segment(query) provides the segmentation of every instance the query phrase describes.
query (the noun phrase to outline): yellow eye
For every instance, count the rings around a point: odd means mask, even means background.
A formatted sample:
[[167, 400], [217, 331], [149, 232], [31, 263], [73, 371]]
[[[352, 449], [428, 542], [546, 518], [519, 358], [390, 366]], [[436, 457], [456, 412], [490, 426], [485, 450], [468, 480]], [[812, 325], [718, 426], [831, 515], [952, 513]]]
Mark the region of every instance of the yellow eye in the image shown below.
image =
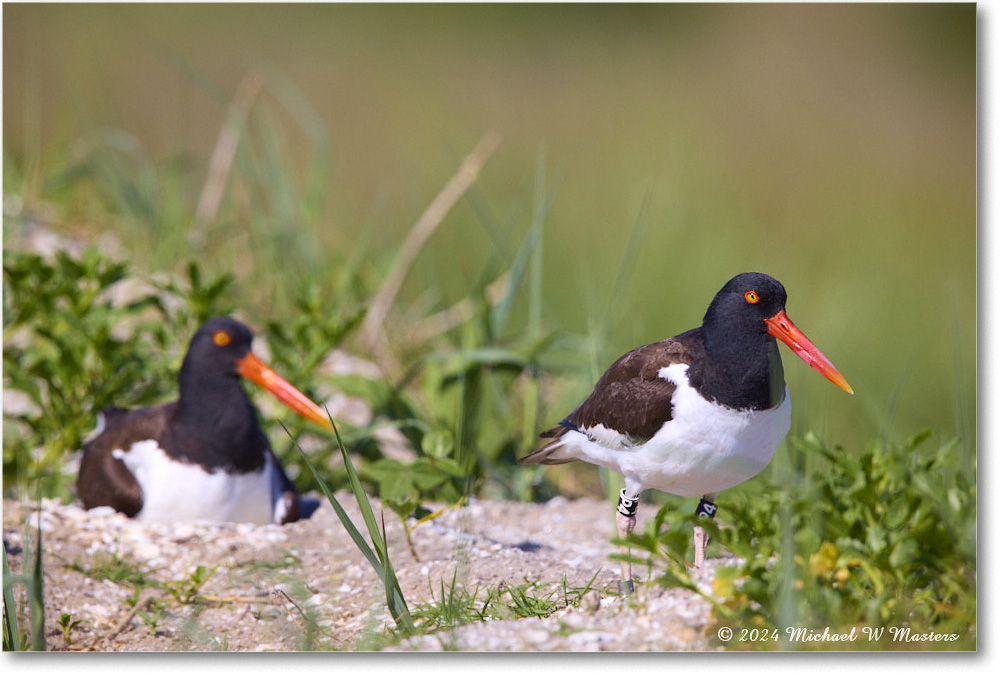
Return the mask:
[[226, 331], [220, 330], [213, 333], [213, 343], [220, 347], [226, 347], [231, 341], [231, 337]]
[[744, 297], [748, 303], [753, 304], [757, 303], [760, 299], [758, 295], [755, 291], [751, 290], [746, 292]]

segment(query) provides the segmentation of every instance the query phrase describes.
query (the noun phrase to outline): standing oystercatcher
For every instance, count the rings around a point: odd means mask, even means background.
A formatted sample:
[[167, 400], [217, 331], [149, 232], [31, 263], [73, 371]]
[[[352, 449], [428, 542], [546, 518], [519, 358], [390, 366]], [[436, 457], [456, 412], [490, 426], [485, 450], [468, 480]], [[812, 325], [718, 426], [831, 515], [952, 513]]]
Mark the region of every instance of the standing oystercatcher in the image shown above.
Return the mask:
[[85, 444], [76, 486], [84, 507], [110, 506], [126, 515], [144, 520], [206, 520], [263, 523], [288, 523], [300, 518], [300, 497], [271, 449], [268, 439], [258, 424], [253, 406], [239, 383], [242, 376], [262, 386], [303, 417], [330, 430], [330, 420], [320, 408], [260, 360], [251, 350], [252, 333], [244, 324], [229, 318], [212, 318], [194, 334], [179, 373], [179, 400], [165, 405], [132, 411], [112, 407], [99, 415], [97, 435]]
[[[558, 464], [580, 459], [622, 473], [626, 481], [617, 506], [616, 523], [621, 539], [635, 527], [639, 494], [647, 487], [686, 497], [701, 497], [695, 514], [715, 517], [717, 493], [755, 476], [768, 464], [789, 429], [791, 406], [776, 337], [826, 378], [849, 393], [854, 392], [833, 365], [791, 321], [785, 313], [786, 291], [778, 281], [761, 273], [743, 273], [730, 280], [713, 299], [699, 328], [632, 350], [616, 360], [598, 381], [590, 396], [557, 426], [540, 434], [554, 440], [519, 460], [519, 464]], [[694, 528], [695, 565], [701, 567], [708, 539], [701, 527]], [[631, 568], [627, 562], [621, 570], [625, 588], [632, 591]]]

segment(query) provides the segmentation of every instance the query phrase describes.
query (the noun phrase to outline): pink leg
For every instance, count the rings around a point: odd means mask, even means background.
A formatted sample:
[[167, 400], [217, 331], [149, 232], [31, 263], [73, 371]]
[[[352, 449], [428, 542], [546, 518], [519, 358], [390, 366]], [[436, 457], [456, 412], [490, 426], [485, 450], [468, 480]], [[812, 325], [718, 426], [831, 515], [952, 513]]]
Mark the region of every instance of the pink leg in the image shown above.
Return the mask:
[[[620, 493], [616, 513], [616, 522], [619, 538], [623, 539], [636, 527], [636, 513], [639, 500], [638, 495], [631, 497], [626, 494], [627, 489], [623, 488]], [[634, 583], [632, 578], [631, 563], [627, 561], [622, 563], [621, 571], [623, 592], [630, 593], [634, 592]], [[630, 554], [630, 549], [626, 548], [626, 554]]]
[[[701, 527], [695, 525], [693, 540], [695, 551], [694, 567], [700, 568], [704, 562], [709, 537]], [[714, 518], [717, 508], [714, 502], [715, 495], [706, 495], [700, 501], [696, 511], [696, 516], [705, 516], [710, 518]]]

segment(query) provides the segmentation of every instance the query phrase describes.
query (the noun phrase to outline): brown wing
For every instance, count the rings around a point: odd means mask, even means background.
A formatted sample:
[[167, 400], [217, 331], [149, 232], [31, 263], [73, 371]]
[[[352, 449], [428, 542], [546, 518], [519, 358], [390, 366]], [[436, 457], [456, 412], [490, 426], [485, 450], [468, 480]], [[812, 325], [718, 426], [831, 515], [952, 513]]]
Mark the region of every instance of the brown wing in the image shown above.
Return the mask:
[[[612, 364], [598, 381], [589, 397], [558, 426], [544, 431], [540, 437], [557, 439], [521, 459], [518, 463], [548, 463], [545, 451], [558, 442], [558, 438], [573, 428], [583, 431], [600, 424], [628, 437], [638, 443], [648, 441], [672, 416], [671, 399], [677, 386], [659, 376], [659, 371], [666, 366], [679, 363], [690, 364], [705, 349], [699, 328], [668, 339], [637, 348], [625, 354]], [[561, 459], [559, 463], [571, 460]]]
[[122, 461], [111, 454], [117, 449], [127, 451], [133, 443], [151, 439], [159, 441], [166, 426], [176, 407], [175, 402], [167, 405], [132, 411], [114, 407], [103, 411], [105, 428], [100, 435], [85, 444], [77, 481], [78, 494], [85, 508], [90, 509], [99, 506], [109, 506], [132, 517], [142, 509], [143, 497], [141, 487]]

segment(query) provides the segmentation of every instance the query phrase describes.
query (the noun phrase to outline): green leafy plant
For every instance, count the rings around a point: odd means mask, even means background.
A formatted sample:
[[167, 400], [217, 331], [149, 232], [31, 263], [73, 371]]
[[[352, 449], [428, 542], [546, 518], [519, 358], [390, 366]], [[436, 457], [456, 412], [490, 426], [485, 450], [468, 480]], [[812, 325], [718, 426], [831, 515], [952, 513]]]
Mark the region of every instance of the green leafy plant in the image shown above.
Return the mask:
[[156, 332], [154, 321], [138, 326], [138, 335], [120, 338], [115, 330], [127, 320], [135, 319], [149, 310], [162, 320], [162, 309], [154, 293], [117, 307], [106, 292], [127, 276], [127, 265], [108, 261], [91, 247], [78, 260], [60, 251], [50, 263], [39, 256], [4, 250], [4, 386], [21, 393], [29, 403], [16, 412], [3, 411], [6, 419], [17, 431], [4, 433], [4, 485], [40, 484], [45, 495], [64, 494], [60, 469], [65, 454], [79, 448], [85, 435], [94, 427], [98, 410], [120, 401], [116, 397], [126, 388], [138, 404], [155, 400], [165, 392], [165, 363], [155, 358]]
[[139, 592], [144, 589], [151, 588], [161, 591], [179, 604], [184, 605], [202, 602], [206, 599], [200, 592], [217, 570], [218, 566], [208, 568], [203, 565], [198, 565], [186, 576], [165, 582], [155, 579], [150, 575], [155, 571], [148, 569], [143, 562], [129, 562], [115, 552], [110, 554], [100, 553], [94, 556], [90, 567], [85, 566], [79, 559], [70, 563], [65, 563], [67, 568], [96, 580], [108, 581], [134, 590], [127, 603], [133, 607], [139, 599]]
[[78, 259], [60, 251], [50, 260], [31, 254], [4, 249], [4, 387], [19, 392], [26, 403], [4, 411], [5, 424], [3, 465], [5, 486], [38, 485], [47, 497], [67, 497], [69, 477], [62, 473], [67, 454], [79, 450], [86, 435], [95, 428], [98, 411], [110, 406], [135, 407], [159, 402], [176, 389], [176, 373], [185, 347], [176, 336], [190, 334], [208, 314], [227, 312], [222, 296], [230, 280], [224, 275], [203, 281], [196, 263], [187, 265], [187, 284], [172, 282], [159, 287], [139, 282], [135, 291], [116, 299], [116, 288], [127, 282], [136, 282], [126, 263], [110, 261], [94, 248], [87, 248]]
[[209, 569], [202, 565], [197, 565], [195, 569], [187, 576], [161, 585], [179, 604], [191, 604], [199, 599], [201, 589], [215, 573], [218, 567], [213, 567]]
[[65, 562], [66, 568], [100, 581], [108, 581], [117, 585], [138, 589], [157, 586], [157, 582], [150, 575], [154, 570], [149, 570], [143, 562], [130, 562], [114, 551], [110, 553], [99, 552], [93, 556], [90, 567], [85, 566], [79, 558], [72, 562]]
[[[316, 371], [326, 357], [356, 330], [364, 316], [364, 309], [351, 305], [341, 298], [332, 301], [324, 296], [318, 283], [311, 281], [301, 287], [291, 301], [291, 314], [289, 318], [268, 321], [266, 335], [273, 366], [307, 395], [318, 401], [319, 376]], [[280, 443], [276, 438], [274, 450], [287, 468], [296, 467], [292, 472], [301, 491], [319, 487], [312, 480], [312, 473], [291, 445]], [[339, 486], [346, 482], [346, 475], [328, 461], [337, 450], [333, 444], [325, 442], [316, 445], [312, 453], [314, 464], [326, 482]], [[303, 433], [318, 435], [328, 441], [328, 435], [298, 416], [286, 416], [282, 422], [299, 438]], [[275, 420], [264, 420], [265, 429], [275, 424]], [[354, 434], [359, 441], [365, 435], [366, 429]], [[336, 386], [335, 378], [329, 378], [331, 386]]]
[[[704, 595], [714, 604], [713, 617], [721, 625], [778, 629], [780, 637], [788, 627], [827, 627], [836, 632], [858, 626], [956, 634], [954, 643], [894, 643], [888, 630], [881, 641], [863, 644], [863, 648], [890, 649], [941, 648], [974, 649], [976, 616], [975, 484], [955, 468], [956, 442], [945, 443], [931, 452], [921, 448], [930, 435], [924, 432], [903, 443], [872, 442], [858, 455], [824, 445], [813, 433], [794, 443], [796, 451], [808, 454], [819, 467], [797, 479], [734, 491], [720, 509], [720, 523], [698, 519], [715, 544], [732, 552], [740, 562], [718, 567], [712, 595]], [[656, 582], [703, 593], [694, 583], [682, 561], [689, 559], [692, 517], [679, 515], [674, 504], [668, 504], [640, 537], [630, 538], [631, 545], [648, 553], [647, 565], [657, 558], [671, 562]], [[800, 643], [781, 641], [740, 646], [797, 649], [810, 647]], [[665, 522], [671, 526], [666, 533], [658, 534]]]
[[361, 474], [378, 486], [378, 492], [382, 503], [394, 511], [402, 522], [410, 550], [415, 560], [417, 556], [410, 536], [415, 527], [443, 513], [445, 508], [432, 512], [424, 508], [418, 521], [412, 528], [407, 526], [407, 519], [422, 508], [424, 502], [431, 499], [453, 505], [460, 503], [464, 498], [462, 491], [465, 481], [466, 473], [451, 456], [455, 447], [449, 431], [445, 429], [434, 429], [423, 435], [421, 450], [423, 454], [411, 463], [389, 458], [381, 458], [370, 465]]
[[[539, 360], [555, 340], [555, 333], [542, 331], [540, 324], [540, 297], [537, 291], [541, 273], [540, 243], [549, 200], [544, 199], [537, 208], [533, 224], [512, 265], [505, 292], [494, 300], [484, 287], [467, 298], [470, 309], [469, 317], [441, 337], [451, 343], [435, 349], [421, 357], [409, 373], [408, 378], [418, 377], [428, 427], [454, 444], [454, 460], [466, 473], [469, 492], [487, 491], [502, 497], [510, 497], [524, 479], [513, 467], [512, 461], [525, 438], [534, 437], [538, 394]], [[525, 284], [529, 285], [529, 308], [531, 331], [509, 330], [515, 301]]]
[[175, 329], [192, 332], [208, 319], [214, 316], [230, 315], [236, 307], [227, 297], [232, 288], [234, 277], [228, 273], [221, 273], [202, 278], [202, 270], [196, 261], [188, 261], [185, 267], [185, 279], [183, 283], [178, 282], [175, 277], [171, 277], [167, 282], [154, 284], [163, 291], [181, 301], [175, 306], [168, 309], [171, 324]]
[[72, 614], [68, 613], [61, 613], [58, 620], [65, 646], [68, 650], [72, 645], [72, 639], [71, 634], [74, 628], [75, 628], [85, 621], [81, 619], [73, 619]]
[[[156, 635], [160, 619], [165, 609], [165, 605], [161, 600], [154, 597], [148, 597], [144, 602], [145, 608], [136, 610], [136, 614], [145, 624], [150, 635]], [[133, 592], [125, 601], [127, 606], [134, 608], [140, 601], [141, 589], [136, 588]]]
[[274, 364], [282, 370], [286, 377], [295, 381], [308, 381], [314, 377], [317, 368], [333, 349], [339, 346], [359, 325], [365, 314], [364, 308], [331, 307], [330, 299], [323, 296], [319, 284], [310, 281], [293, 297], [290, 321], [267, 321], [267, 334]]

